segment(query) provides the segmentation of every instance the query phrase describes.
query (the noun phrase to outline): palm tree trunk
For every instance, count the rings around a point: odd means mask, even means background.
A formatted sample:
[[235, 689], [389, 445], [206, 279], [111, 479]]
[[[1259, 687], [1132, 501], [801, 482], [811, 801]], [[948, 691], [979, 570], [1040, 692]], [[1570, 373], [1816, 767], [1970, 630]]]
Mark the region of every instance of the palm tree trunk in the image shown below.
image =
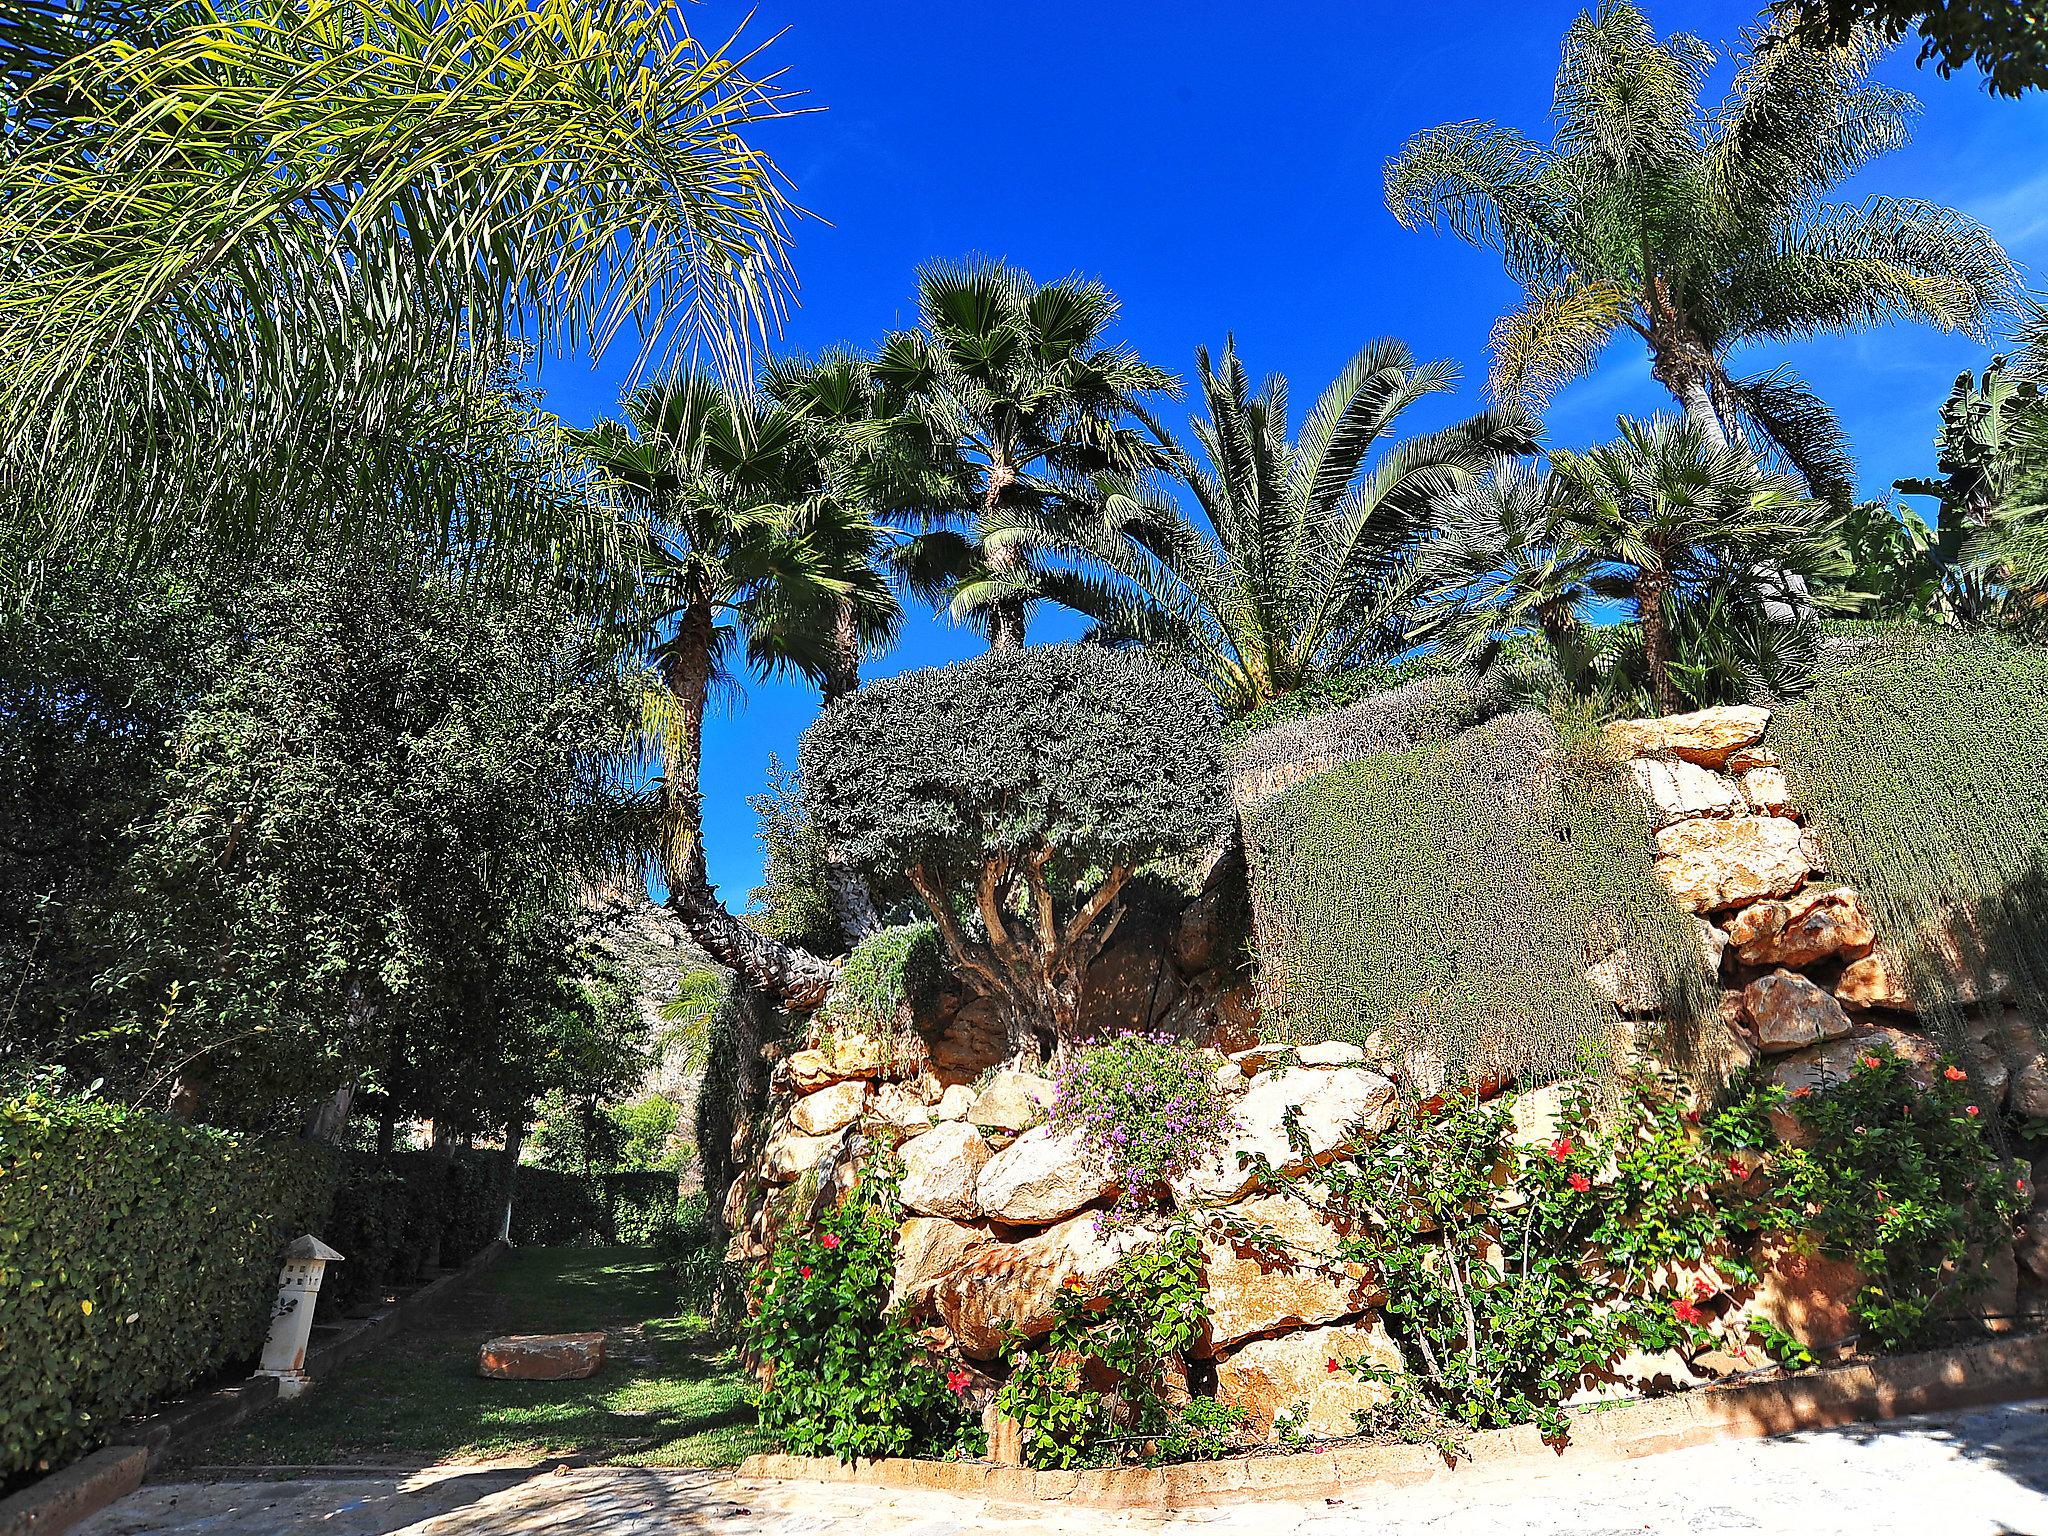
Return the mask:
[[1643, 635], [1645, 659], [1657, 708], [1661, 714], [1678, 713], [1680, 701], [1670, 676], [1669, 647], [1662, 606], [1665, 588], [1665, 574], [1661, 569], [1643, 568], [1638, 577], [1636, 596], [1639, 620]]
[[[1006, 541], [990, 549], [985, 538], [990, 526], [995, 523], [1005, 497], [1018, 479], [1016, 468], [1002, 461], [990, 466], [983, 507], [984, 556], [991, 571], [1000, 574], [1013, 573], [1021, 569], [1024, 559], [1013, 543]], [[1025, 641], [1027, 615], [1024, 601], [1016, 598], [1002, 598], [989, 608], [988, 634], [990, 651], [1011, 652], [1022, 650]]]
[[1678, 311], [1665, 280], [1657, 275], [1646, 285], [1645, 306], [1650, 322], [1648, 339], [1653, 361], [1652, 375], [1670, 391], [1685, 415], [1714, 447], [1726, 449], [1730, 443], [1726, 425], [1714, 404], [1712, 385], [1716, 366], [1711, 351], [1697, 338]]
[[672, 827], [664, 858], [670, 905], [706, 952], [791, 1008], [812, 1009], [822, 1002], [837, 967], [800, 948], [774, 941], [746, 926], [724, 908], [708, 879], [702, 834], [701, 767], [704, 718], [708, 701], [715, 620], [708, 603], [694, 603], [682, 613], [676, 636], [661, 659], [663, 681], [675, 698], [679, 716], [678, 744], [665, 766], [664, 796]]
[[831, 653], [822, 682], [822, 701], [827, 706], [858, 689], [861, 683], [860, 672], [863, 648], [859, 632], [857, 611], [851, 599], [842, 597], [837, 602], [834, 615]]

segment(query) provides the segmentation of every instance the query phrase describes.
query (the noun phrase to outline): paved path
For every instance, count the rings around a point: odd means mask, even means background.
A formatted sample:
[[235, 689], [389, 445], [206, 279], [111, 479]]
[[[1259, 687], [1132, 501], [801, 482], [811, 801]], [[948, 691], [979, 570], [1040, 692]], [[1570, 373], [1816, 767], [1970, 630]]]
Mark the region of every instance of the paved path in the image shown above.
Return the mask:
[[2048, 1399], [2010, 1406], [1675, 1452], [1637, 1462], [1535, 1472], [1380, 1493], [1363, 1486], [1340, 1501], [1242, 1504], [1174, 1513], [1003, 1504], [925, 1492], [745, 1480], [719, 1473], [597, 1468], [553, 1472], [443, 1469], [407, 1477], [150, 1485], [79, 1529], [79, 1536], [625, 1536], [1132, 1536], [1158, 1532], [1211, 1536], [1710, 1536], [2048, 1536]]

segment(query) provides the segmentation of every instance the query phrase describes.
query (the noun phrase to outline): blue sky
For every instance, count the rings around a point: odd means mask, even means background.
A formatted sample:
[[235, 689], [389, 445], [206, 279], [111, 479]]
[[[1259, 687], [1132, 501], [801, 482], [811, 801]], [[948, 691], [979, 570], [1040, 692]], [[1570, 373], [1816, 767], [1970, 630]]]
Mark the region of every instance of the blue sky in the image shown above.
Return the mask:
[[[763, 132], [810, 212], [794, 254], [801, 299], [785, 330], [789, 346], [865, 345], [913, 319], [913, 270], [928, 259], [1000, 255], [1045, 279], [1075, 271], [1104, 279], [1124, 302], [1122, 333], [1149, 358], [1188, 376], [1195, 347], [1234, 335], [1250, 369], [1288, 375], [1299, 411], [1364, 341], [1385, 334], [1461, 366], [1464, 387], [1411, 418], [1423, 428], [1478, 407], [1489, 326], [1518, 296], [1491, 253], [1396, 225], [1383, 204], [1381, 167], [1411, 133], [1446, 121], [1493, 117], [1544, 140], [1559, 38], [1583, 4], [1276, 3], [1260, 8], [1186, 0], [1038, 0], [1025, 6], [929, 1], [760, 0], [746, 36], [773, 40], [766, 52], [816, 111]], [[1945, 201], [1986, 221], [2040, 289], [2048, 277], [2048, 94], [2015, 103], [1988, 96], [1975, 78], [1915, 69], [1909, 47], [1878, 71], [1922, 101], [1913, 142], [1843, 189], [1850, 200], [1880, 193]], [[1844, 418], [1867, 496], [1905, 474], [1930, 472], [1935, 411], [1959, 371], [1982, 363], [1985, 347], [1916, 326], [1802, 344], [1783, 352]], [[707, 729], [706, 842], [712, 877], [736, 908], [760, 874], [760, 852], [746, 796], [760, 792], [771, 752], [793, 761], [797, 736], [817, 711], [816, 693], [793, 684], [756, 682]], [[1611, 436], [1615, 415], [1668, 409], [1638, 346], [1616, 342], [1592, 377], [1562, 392], [1547, 415], [1551, 442], [1572, 447]], [[551, 359], [540, 376], [551, 408], [576, 425], [611, 411], [633, 360], [624, 341], [602, 360]], [[979, 649], [973, 635], [913, 613], [898, 649], [870, 665], [870, 676], [953, 660]], [[1756, 14], [1746, 5], [1647, 0], [1656, 25], [1730, 43]], [[723, 36], [747, 15], [729, 0], [705, 0], [686, 12], [699, 34]], [[1031, 638], [1061, 639], [1077, 626], [1048, 611]]]

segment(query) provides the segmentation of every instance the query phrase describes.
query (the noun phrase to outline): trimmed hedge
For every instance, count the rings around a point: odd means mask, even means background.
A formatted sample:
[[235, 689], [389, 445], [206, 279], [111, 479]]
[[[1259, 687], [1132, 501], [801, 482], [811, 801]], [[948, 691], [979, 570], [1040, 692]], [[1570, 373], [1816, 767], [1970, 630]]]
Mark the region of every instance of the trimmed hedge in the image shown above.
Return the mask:
[[253, 1361], [269, 1329], [282, 1245], [299, 1232], [323, 1230], [336, 1168], [331, 1151], [308, 1143], [244, 1138], [102, 1103], [29, 1097], [0, 1103], [0, 1480], [57, 1466], [100, 1443], [120, 1418], [218, 1371]]
[[322, 1316], [381, 1298], [393, 1287], [420, 1280], [439, 1267], [460, 1265], [495, 1239], [505, 1199], [505, 1163], [501, 1154], [460, 1149], [451, 1153], [409, 1152], [382, 1158], [362, 1153], [348, 1154], [324, 1239], [348, 1259], [330, 1272], [321, 1296]]
[[660, 1246], [667, 1242], [678, 1223], [678, 1180], [672, 1172], [638, 1171], [580, 1174], [521, 1166], [514, 1189], [512, 1240], [517, 1246]]

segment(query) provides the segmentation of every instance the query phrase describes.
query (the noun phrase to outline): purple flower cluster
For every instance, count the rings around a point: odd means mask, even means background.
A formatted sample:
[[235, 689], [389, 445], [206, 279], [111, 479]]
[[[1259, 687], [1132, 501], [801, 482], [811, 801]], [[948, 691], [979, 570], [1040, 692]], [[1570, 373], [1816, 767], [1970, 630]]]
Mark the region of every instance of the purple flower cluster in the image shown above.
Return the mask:
[[1077, 1133], [1096, 1155], [1117, 1189], [1105, 1225], [1125, 1225], [1158, 1203], [1169, 1181], [1186, 1173], [1224, 1145], [1230, 1133], [1230, 1111], [1214, 1075], [1214, 1063], [1172, 1035], [1131, 1033], [1075, 1047], [1055, 1067], [1050, 1119], [1055, 1131]]

